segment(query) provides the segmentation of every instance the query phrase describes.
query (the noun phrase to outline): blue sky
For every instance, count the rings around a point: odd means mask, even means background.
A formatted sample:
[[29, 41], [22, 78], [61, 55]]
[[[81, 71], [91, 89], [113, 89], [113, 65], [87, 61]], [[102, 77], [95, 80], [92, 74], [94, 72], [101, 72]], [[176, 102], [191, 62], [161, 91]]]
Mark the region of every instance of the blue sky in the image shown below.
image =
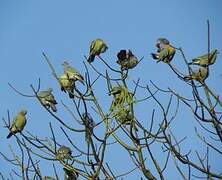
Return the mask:
[[[8, 108], [13, 116], [19, 109], [28, 108], [28, 121], [26, 129], [44, 137], [49, 135], [47, 122], [52, 122], [56, 128], [60, 126], [39, 105], [37, 100], [20, 96], [9, 87], [7, 83], [11, 83], [17, 88], [27, 94], [31, 93], [30, 83], [36, 85], [38, 78], [41, 78], [42, 88], [53, 87], [56, 97], [69, 103], [66, 97], [60, 92], [59, 88], [42, 56], [43, 51], [49, 56], [58, 73], [62, 73], [61, 63], [65, 60], [84, 73], [83, 56], [88, 54], [89, 45], [92, 40], [98, 38], [103, 38], [109, 47], [108, 51], [101, 56], [117, 69], [116, 54], [120, 49], [131, 49], [139, 57], [145, 57], [139, 66], [129, 74], [129, 80], [135, 80], [140, 76], [142, 84], [149, 84], [150, 79], [162, 88], [172, 87], [183, 95], [191, 95], [184, 88], [184, 84], [176, 78], [166, 65], [162, 63], [156, 64], [150, 57], [150, 53], [155, 50], [154, 44], [158, 37], [167, 37], [175, 47], [183, 47], [186, 57], [189, 59], [207, 52], [207, 31], [206, 20], [210, 19], [211, 29], [211, 48], [216, 48], [222, 53], [222, 26], [221, 13], [222, 2], [218, 0], [207, 1], [207, 0], [186, 1], [168, 0], [142, 0], [138, 1], [128, 0], [114, 0], [110, 1], [98, 0], [89, 1], [85, 0], [79, 1], [67, 0], [63, 1], [53, 0], [22, 0], [18, 1], [8, 0], [0, 0], [0, 80], [1, 84], [0, 93], [1, 104], [0, 109], [1, 117], [5, 117]], [[185, 150], [193, 147], [193, 152], [201, 149], [201, 143], [194, 137], [194, 126], [199, 126], [186, 109], [182, 109], [173, 127], [178, 139], [188, 135], [188, 139], [184, 145]], [[109, 155], [107, 161], [112, 160], [116, 174], [121, 173], [133, 166], [127, 163], [128, 157], [122, 148], [116, 147], [108, 149]], [[218, 94], [222, 92], [221, 54], [219, 54], [216, 64], [211, 68], [210, 77], [206, 82]], [[99, 81], [95, 88], [104, 109], [108, 110], [111, 99], [106, 96], [107, 89], [103, 89], [103, 81]], [[6, 153], [9, 149], [7, 145], [15, 143], [14, 139], [6, 140], [7, 130], [3, 128], [3, 124], [1, 121], [0, 150]], [[145, 117], [149, 117], [154, 105], [150, 101], [147, 106], [141, 105], [136, 111], [144, 124]], [[172, 63], [186, 73], [181, 56], [178, 52]], [[220, 161], [213, 152], [210, 158], [214, 159], [212, 166], [217, 172]], [[168, 180], [179, 175], [175, 171], [169, 168], [166, 175]], [[1, 172], [7, 173], [10, 166], [1, 160], [0, 162]], [[58, 114], [68, 118], [60, 102]], [[94, 65], [104, 73], [104, 68], [99, 61], [95, 61]], [[161, 154], [161, 149], [156, 148], [156, 155], [160, 160], [165, 157]], [[45, 169], [46, 165], [42, 164], [42, 169], [44, 176], [53, 172]], [[129, 175], [126, 179], [135, 179], [138, 174]], [[66, 137], [57, 137], [62, 142]], [[77, 143], [81, 140], [75, 135]], [[164, 95], [163, 102], [168, 100]], [[137, 97], [144, 97], [141, 93]], [[106, 97], [107, 101], [102, 100]], [[58, 135], [62, 133], [57, 131]]]

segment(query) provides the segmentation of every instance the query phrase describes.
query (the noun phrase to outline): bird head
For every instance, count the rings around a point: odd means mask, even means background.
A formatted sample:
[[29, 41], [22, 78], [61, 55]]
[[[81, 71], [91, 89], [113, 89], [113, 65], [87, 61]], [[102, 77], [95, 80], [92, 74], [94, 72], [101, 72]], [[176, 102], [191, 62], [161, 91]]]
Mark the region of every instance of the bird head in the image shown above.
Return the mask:
[[168, 40], [165, 38], [158, 38], [156, 43], [156, 47], [159, 48], [161, 48], [161, 44], [164, 45], [169, 45], [170, 44], [169, 40]]
[[122, 61], [126, 59], [126, 54], [127, 54], [126, 50], [120, 50], [117, 55], [118, 60]]
[[113, 87], [109, 93], [109, 95], [114, 95], [114, 96], [121, 93], [122, 89], [120, 86], [115, 86], [117, 87]]
[[134, 55], [130, 49], [128, 51], [128, 57], [130, 57], [134, 56]]
[[62, 64], [62, 66], [68, 66], [70, 64], [66, 61], [65, 60]]
[[48, 88], [48, 91], [51, 92], [54, 90], [52, 88]]
[[21, 110], [19, 113], [25, 116], [27, 114], [27, 110]]

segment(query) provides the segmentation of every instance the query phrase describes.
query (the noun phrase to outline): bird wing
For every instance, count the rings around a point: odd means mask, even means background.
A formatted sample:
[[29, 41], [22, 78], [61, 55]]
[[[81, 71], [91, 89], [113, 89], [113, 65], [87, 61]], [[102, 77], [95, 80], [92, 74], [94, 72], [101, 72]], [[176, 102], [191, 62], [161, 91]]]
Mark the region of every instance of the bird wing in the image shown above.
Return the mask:
[[92, 52], [95, 46], [95, 40], [91, 42], [90, 49], [90, 54]]

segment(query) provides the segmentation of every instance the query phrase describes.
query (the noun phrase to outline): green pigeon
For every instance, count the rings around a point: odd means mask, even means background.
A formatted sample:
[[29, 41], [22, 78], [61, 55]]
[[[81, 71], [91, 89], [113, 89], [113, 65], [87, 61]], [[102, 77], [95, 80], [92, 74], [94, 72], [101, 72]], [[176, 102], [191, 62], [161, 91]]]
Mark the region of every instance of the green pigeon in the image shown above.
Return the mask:
[[69, 97], [72, 98], [74, 98], [74, 82], [73, 80], [69, 80], [67, 76], [67, 74], [64, 74], [59, 77], [59, 82], [61, 89], [62, 92], [63, 90], [66, 94], [67, 91], [69, 93]]
[[58, 150], [56, 154], [56, 159], [63, 160], [67, 159], [71, 159], [72, 152], [70, 148], [63, 145], [58, 149]]
[[128, 52], [125, 50], [120, 50], [120, 51], [117, 55], [118, 60], [115, 62], [118, 63], [120, 65], [122, 70], [124, 70], [133, 69], [138, 63], [139, 62], [137, 58], [132, 52], [131, 50], [128, 50]]
[[218, 51], [219, 50], [216, 49], [212, 50], [209, 54], [209, 60], [208, 57], [208, 53], [206, 54], [193, 59], [191, 60], [193, 61], [187, 64], [191, 65], [196, 65], [203, 66], [207, 66], [211, 65], [215, 63], [217, 57]]
[[131, 113], [129, 108], [125, 108], [123, 107], [119, 109], [118, 110], [115, 114], [115, 116], [114, 114], [116, 120], [120, 122], [119, 123], [128, 125], [132, 123], [130, 122], [134, 120], [134, 117], [132, 113]]
[[62, 65], [64, 70], [64, 74], [66, 74], [69, 80], [73, 80], [74, 82], [79, 81], [83, 84], [84, 84], [84, 80], [83, 76], [79, 73], [80, 72], [75, 69], [76, 68], [71, 67], [67, 61], [64, 61]]
[[105, 52], [108, 48], [108, 47], [105, 42], [101, 39], [98, 39], [94, 40], [91, 42], [89, 56], [87, 60], [90, 63], [94, 61], [95, 57], [96, 56], [100, 55], [100, 54]]
[[193, 71], [190, 76], [185, 76], [184, 79], [187, 80], [195, 80], [203, 83], [207, 78], [209, 75], [209, 68], [207, 67], [200, 67], [197, 71]]
[[71, 171], [66, 168], [63, 168], [64, 172], [65, 172], [64, 175], [64, 180], [77, 180], [78, 174]]
[[42, 91], [41, 91], [37, 94], [43, 106], [44, 106], [48, 109], [50, 109], [51, 108], [53, 112], [57, 112], [56, 103], [57, 105], [57, 103], [52, 93], [53, 89], [51, 88], [46, 89], [48, 90]]
[[25, 115], [27, 114], [27, 110], [23, 110], [19, 112], [18, 112], [14, 119], [10, 128], [10, 132], [7, 137], [7, 139], [10, 138], [10, 137], [18, 132], [21, 132], [24, 128], [26, 124], [26, 120], [27, 122]]
[[116, 86], [112, 88], [109, 94], [109, 95], [113, 95], [113, 99], [110, 109], [110, 111], [114, 111], [115, 110], [124, 107], [122, 106], [127, 106], [133, 103], [133, 99], [132, 94], [127, 90], [128, 89], [122, 86]]
[[170, 42], [165, 38], [159, 38], [157, 41], [156, 45], [157, 49], [157, 53], [151, 53], [152, 58], [157, 60], [157, 62], [163, 61], [163, 62], [167, 63], [171, 62], [174, 56], [176, 51], [174, 47], [170, 45]]

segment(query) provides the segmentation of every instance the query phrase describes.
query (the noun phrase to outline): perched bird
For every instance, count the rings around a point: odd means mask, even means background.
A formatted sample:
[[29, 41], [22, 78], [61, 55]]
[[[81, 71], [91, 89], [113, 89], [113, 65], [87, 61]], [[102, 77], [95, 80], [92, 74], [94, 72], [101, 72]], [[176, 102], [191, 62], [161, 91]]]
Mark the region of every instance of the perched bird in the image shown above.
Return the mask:
[[64, 61], [62, 65], [64, 70], [64, 74], [66, 74], [69, 80], [73, 80], [74, 82], [79, 81], [83, 84], [84, 84], [84, 79], [83, 77], [75, 68], [71, 67], [67, 61]]
[[72, 152], [70, 148], [63, 145], [61, 145], [56, 154], [56, 159], [62, 160], [71, 159]]
[[193, 61], [188, 64], [190, 65], [196, 65], [203, 66], [207, 66], [211, 65], [215, 63], [217, 57], [218, 51], [219, 50], [215, 49], [213, 50], [209, 53], [209, 57], [207, 52], [207, 54], [206, 54], [193, 59], [191, 60]]
[[102, 39], [97, 39], [95, 40], [94, 40], [91, 42], [89, 56], [87, 60], [89, 63], [93, 62], [95, 57], [95, 56], [100, 55], [100, 54], [105, 52], [108, 48], [108, 47]]
[[131, 111], [132, 106], [135, 101], [134, 100], [132, 93], [129, 92], [128, 89], [123, 86], [116, 86], [112, 88], [109, 94], [109, 95], [113, 95], [113, 98], [112, 103], [110, 107], [111, 116], [117, 120], [120, 124], [127, 125], [133, 125], [133, 129], [134, 127], [136, 131], [137, 129], [134, 120], [134, 116]]
[[113, 95], [113, 98], [112, 103], [110, 107], [110, 111], [114, 113], [115, 115], [115, 113], [120, 111], [124, 108], [126, 108], [130, 106], [134, 101], [132, 94], [128, 91], [128, 89], [122, 86], [116, 86], [112, 88], [109, 94], [109, 95]]
[[118, 52], [117, 56], [118, 60], [115, 62], [118, 63], [120, 65], [122, 70], [124, 70], [133, 69], [138, 63], [139, 62], [137, 58], [132, 52], [131, 50], [128, 50], [128, 52], [125, 50], [120, 50], [120, 52]]
[[89, 113], [83, 113], [82, 116], [85, 126], [85, 139], [88, 144], [90, 143], [90, 138], [93, 133], [93, 129], [96, 125], [96, 124], [93, 119]]
[[21, 110], [23, 111], [18, 112], [14, 119], [10, 128], [10, 132], [7, 137], [7, 139], [10, 138], [10, 137], [18, 132], [21, 132], [24, 128], [26, 124], [26, 120], [27, 121], [25, 116], [27, 113], [27, 111], [25, 110]]
[[209, 75], [209, 70], [208, 66], [206, 67], [200, 67], [197, 71], [193, 71], [190, 76], [185, 76], [184, 79], [187, 80], [194, 80], [198, 81], [202, 83], [206, 80]]
[[52, 93], [53, 90], [54, 89], [50, 88], [44, 91], [40, 91], [37, 95], [39, 98], [43, 106], [45, 106], [47, 109], [51, 108], [53, 112], [57, 112], [56, 103], [57, 105], [57, 103]]
[[156, 45], [157, 49], [157, 53], [151, 53], [152, 58], [157, 60], [157, 62], [164, 61], [162, 62], [168, 63], [172, 60], [175, 54], [175, 48], [171, 46], [169, 41], [167, 39], [163, 38], [159, 38], [157, 41]]
[[76, 173], [67, 169], [68, 168], [63, 168], [64, 172], [65, 172], [64, 175], [64, 180], [77, 180], [77, 179], [79, 175]]
[[115, 116], [114, 114], [116, 120], [120, 122], [119, 123], [127, 125], [131, 124], [131, 121], [135, 120], [134, 119], [134, 117], [129, 108], [125, 108], [123, 107], [119, 109], [118, 110], [115, 114]]
[[59, 82], [61, 89], [62, 92], [63, 90], [66, 94], [67, 91], [69, 93], [69, 97], [72, 98], [74, 98], [74, 82], [73, 80], [69, 80], [67, 76], [67, 74], [64, 74], [59, 77]]

